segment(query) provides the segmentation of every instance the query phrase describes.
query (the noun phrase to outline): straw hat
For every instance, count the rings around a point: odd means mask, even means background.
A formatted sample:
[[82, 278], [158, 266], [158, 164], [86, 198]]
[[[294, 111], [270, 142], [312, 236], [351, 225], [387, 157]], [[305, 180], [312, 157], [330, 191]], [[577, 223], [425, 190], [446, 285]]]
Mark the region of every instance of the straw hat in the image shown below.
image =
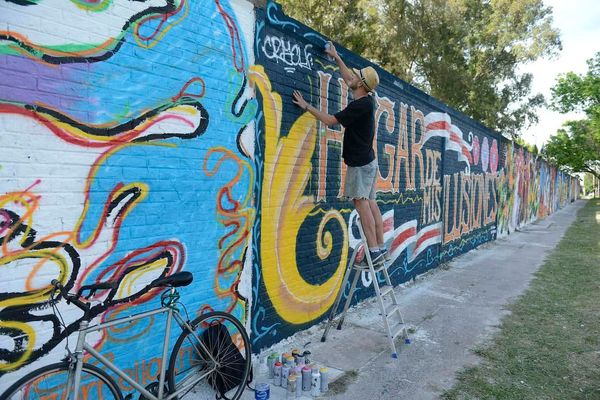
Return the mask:
[[359, 70], [355, 68], [352, 69], [361, 80], [368, 91], [372, 91], [376, 88], [379, 83], [379, 77], [376, 71], [373, 67], [369, 66]]

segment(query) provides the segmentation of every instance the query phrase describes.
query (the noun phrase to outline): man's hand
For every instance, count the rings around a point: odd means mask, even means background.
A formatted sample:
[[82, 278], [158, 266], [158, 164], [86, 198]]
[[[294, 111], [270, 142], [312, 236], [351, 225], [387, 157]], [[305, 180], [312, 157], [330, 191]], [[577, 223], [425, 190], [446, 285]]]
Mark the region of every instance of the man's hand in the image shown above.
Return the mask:
[[294, 104], [295, 104], [301, 108], [301, 109], [306, 110], [308, 103], [304, 100], [302, 95], [298, 90], [294, 90], [293, 95], [293, 100]]
[[329, 56], [333, 58], [337, 59], [338, 55], [337, 50], [336, 50], [334, 45], [333, 42], [329, 41], [328, 41], [325, 46], [325, 53]]

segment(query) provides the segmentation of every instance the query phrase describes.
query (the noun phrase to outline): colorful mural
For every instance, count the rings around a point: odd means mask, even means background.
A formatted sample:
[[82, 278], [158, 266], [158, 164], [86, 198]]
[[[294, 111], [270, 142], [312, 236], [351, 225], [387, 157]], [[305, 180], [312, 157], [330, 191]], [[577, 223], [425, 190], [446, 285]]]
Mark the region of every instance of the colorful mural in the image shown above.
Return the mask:
[[498, 183], [500, 211], [497, 222], [499, 235], [505, 236], [517, 230], [522, 226], [548, 216], [577, 198], [579, 194], [579, 182], [522, 148], [509, 141], [505, 141], [506, 156], [504, 166], [499, 172]]
[[[210, 310], [229, 311], [247, 325], [255, 352], [325, 318], [340, 291], [345, 296], [350, 288], [341, 286], [347, 262], [355, 248], [363, 255], [353, 205], [341, 196], [346, 169], [341, 157], [343, 131], [340, 126], [326, 127], [292, 103], [292, 90], [299, 89], [310, 103], [331, 114], [343, 109], [352, 97], [336, 66], [323, 56], [327, 38], [283, 14], [276, 2], [257, 9], [247, 0], [52, 1], [5, 1], [0, 19], [0, 269], [5, 277], [0, 294], [0, 375], [4, 375], [0, 387], [35, 368], [62, 359], [65, 341], [75, 330], [82, 313], [64, 302], [50, 303], [50, 281], [57, 278], [70, 290], [108, 281], [119, 283], [116, 289], [96, 292], [93, 313], [97, 322], [157, 306], [159, 291], [149, 286], [154, 279], [183, 270], [194, 273], [194, 283], [180, 292], [191, 316]], [[391, 277], [397, 285], [458, 255], [560, 209], [578, 197], [578, 182], [490, 130], [374, 65], [382, 79], [376, 93], [376, 153], [378, 160], [377, 200], [384, 217], [384, 237], [392, 258]], [[152, 319], [125, 327], [114, 327], [92, 338], [95, 347], [144, 384], [152, 382], [160, 360], [151, 345], [162, 338], [161, 321]], [[355, 302], [373, 295], [371, 276], [363, 272]], [[373, 65], [338, 45], [339, 52], [350, 67]], [[53, 313], [53, 305], [62, 312], [64, 323]]]
[[[82, 313], [63, 302], [56, 304], [63, 316], [64, 324], [53, 312], [49, 296], [51, 279], [58, 279], [70, 290], [107, 281], [118, 282], [117, 289], [100, 291], [92, 298], [97, 322], [135, 311], [158, 307], [160, 290], [149, 288], [154, 279], [183, 270], [194, 273], [194, 283], [180, 292], [191, 316], [210, 309], [229, 311], [245, 322], [251, 295], [249, 274], [243, 275], [254, 217], [253, 119], [258, 108], [248, 85], [247, 69], [253, 62], [253, 8], [244, 2], [233, 5], [226, 1], [153, 0], [142, 2], [119, 1], [89, 2], [82, 1], [4, 2], [0, 27], [0, 145], [2, 156], [0, 175], [0, 270], [5, 277], [0, 296], [0, 374], [11, 375], [2, 384], [35, 368], [63, 358], [65, 340], [76, 328]], [[163, 336], [162, 321], [151, 319], [126, 327], [114, 327], [91, 339], [98, 350], [122, 366], [144, 366], [145, 374], [132, 373], [146, 383], [153, 381], [159, 357], [150, 345]]]
[[[253, 237], [253, 270], [252, 337], [255, 350], [265, 347], [315, 323], [326, 317], [339, 290], [347, 294], [350, 286], [340, 287], [344, 268], [353, 250], [361, 245], [352, 204], [341, 197], [346, 168], [340, 156], [344, 130], [339, 126], [326, 127], [291, 103], [292, 93], [297, 88], [313, 106], [332, 114], [344, 108], [351, 99], [350, 91], [341, 77], [336, 64], [325, 58], [324, 45], [328, 39], [284, 14], [277, 4], [269, 2], [265, 8], [257, 11], [255, 50], [257, 66], [252, 67], [251, 78], [260, 106], [256, 124], [257, 140], [255, 151], [257, 182], [255, 189], [258, 212]], [[545, 216], [575, 198], [577, 185], [542, 162], [528, 163], [530, 155], [515, 155], [508, 140], [373, 65], [378, 70], [381, 82], [375, 94], [376, 141], [374, 148], [379, 164], [376, 198], [384, 217], [384, 237], [394, 264], [388, 269], [395, 284], [404, 282], [425, 271], [505, 233], [505, 218], [526, 223]], [[337, 45], [339, 52], [348, 66], [360, 68], [372, 64]], [[363, 272], [356, 302], [373, 294], [371, 277]], [[509, 180], [517, 186], [506, 186]], [[520, 207], [522, 200], [529, 207]]]

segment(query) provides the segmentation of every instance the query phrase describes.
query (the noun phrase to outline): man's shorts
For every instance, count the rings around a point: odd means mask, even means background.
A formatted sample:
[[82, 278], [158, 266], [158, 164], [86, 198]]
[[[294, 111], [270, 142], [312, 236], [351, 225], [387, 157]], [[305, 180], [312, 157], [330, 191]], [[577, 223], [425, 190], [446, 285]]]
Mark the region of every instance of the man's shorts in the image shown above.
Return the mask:
[[364, 199], [375, 200], [376, 192], [375, 188], [377, 176], [378, 166], [377, 159], [376, 159], [366, 165], [358, 167], [347, 167], [344, 190], [344, 197], [351, 199]]

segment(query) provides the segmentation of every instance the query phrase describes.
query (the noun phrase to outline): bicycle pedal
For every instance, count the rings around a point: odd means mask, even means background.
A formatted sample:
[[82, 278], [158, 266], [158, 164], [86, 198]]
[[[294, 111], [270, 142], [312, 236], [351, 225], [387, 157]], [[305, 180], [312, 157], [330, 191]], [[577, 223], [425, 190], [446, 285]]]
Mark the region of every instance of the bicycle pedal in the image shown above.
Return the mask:
[[[153, 395], [158, 396], [159, 383], [157, 382], [153, 382], [151, 383], [144, 388]], [[138, 400], [151, 400], [142, 394], [141, 394]], [[169, 393], [166, 383], [164, 386], [163, 395]]]

